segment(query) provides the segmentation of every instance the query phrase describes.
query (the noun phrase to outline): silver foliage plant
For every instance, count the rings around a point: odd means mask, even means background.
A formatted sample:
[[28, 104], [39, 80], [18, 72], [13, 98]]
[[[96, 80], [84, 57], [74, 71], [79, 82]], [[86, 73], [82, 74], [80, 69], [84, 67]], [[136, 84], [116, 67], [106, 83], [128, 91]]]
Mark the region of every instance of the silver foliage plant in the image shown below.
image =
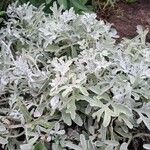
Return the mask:
[[[65, 150], [69, 149], [80, 150], [127, 150], [132, 138], [134, 138], [134, 131], [143, 124], [149, 133], [150, 127], [150, 43], [146, 43], [145, 40], [148, 30], [143, 30], [141, 26], [137, 27], [138, 35], [132, 39], [125, 39], [116, 45], [116, 38], [118, 38], [116, 30], [111, 27], [111, 24], [96, 20], [96, 14], [92, 13], [85, 13], [82, 15], [77, 15], [72, 8], [68, 11], [64, 11], [55, 4], [51, 7], [52, 15], [46, 14], [42, 11], [43, 7], [37, 8], [28, 4], [23, 4], [21, 7], [14, 4], [8, 7], [7, 13], [9, 17], [5, 27], [0, 30], [0, 121], [0, 143], [4, 149], [14, 150], [12, 149], [31, 150], [41, 148], [40, 150], [52, 149], [55, 150]], [[146, 143], [144, 147], [150, 147]]]

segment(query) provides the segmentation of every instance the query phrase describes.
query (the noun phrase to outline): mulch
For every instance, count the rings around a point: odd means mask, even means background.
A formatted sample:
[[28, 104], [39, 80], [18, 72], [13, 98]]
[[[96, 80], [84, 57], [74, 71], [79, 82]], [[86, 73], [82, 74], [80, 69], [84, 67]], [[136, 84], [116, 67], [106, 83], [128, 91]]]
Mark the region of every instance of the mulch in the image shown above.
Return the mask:
[[[125, 0], [121, 0], [117, 2], [114, 7], [110, 7], [104, 10], [99, 10], [97, 13], [97, 17], [98, 19], [102, 19], [108, 22], [113, 23], [113, 25], [117, 30], [121, 40], [122, 37], [132, 38], [137, 34], [136, 31], [136, 27], [137, 25], [141, 25], [145, 28], [149, 28], [150, 31], [150, 0], [138, 0], [134, 3], [126, 3]], [[147, 39], [148, 42], [150, 42], [150, 34], [148, 34]]]

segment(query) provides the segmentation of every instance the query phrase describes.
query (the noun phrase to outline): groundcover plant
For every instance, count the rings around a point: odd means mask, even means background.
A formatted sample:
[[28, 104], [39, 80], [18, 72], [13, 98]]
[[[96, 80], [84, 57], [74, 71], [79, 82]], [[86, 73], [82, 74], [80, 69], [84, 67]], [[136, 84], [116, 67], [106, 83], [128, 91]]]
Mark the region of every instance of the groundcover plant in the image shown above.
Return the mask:
[[[125, 39], [116, 45], [116, 38], [118, 38], [116, 30], [111, 27], [111, 24], [96, 20], [96, 14], [92, 13], [85, 13], [82, 15], [75, 14], [73, 9], [62, 11], [62, 8], [57, 8], [56, 2], [51, 9], [54, 14], [45, 14], [42, 7], [38, 8], [28, 4], [18, 5], [15, 3], [8, 7], [7, 12], [9, 18], [5, 26], [0, 31], [0, 129], [0, 143], [2, 149], [15, 150], [74, 150], [127, 150], [128, 146], [135, 137], [141, 136], [145, 136], [149, 137], [150, 123], [150, 43], [146, 43], [145, 40], [148, 30], [143, 30], [141, 26], [137, 27], [138, 35], [132, 39]], [[142, 124], [146, 128], [145, 133], [136, 133]], [[144, 142], [143, 148], [149, 149], [150, 145]]]

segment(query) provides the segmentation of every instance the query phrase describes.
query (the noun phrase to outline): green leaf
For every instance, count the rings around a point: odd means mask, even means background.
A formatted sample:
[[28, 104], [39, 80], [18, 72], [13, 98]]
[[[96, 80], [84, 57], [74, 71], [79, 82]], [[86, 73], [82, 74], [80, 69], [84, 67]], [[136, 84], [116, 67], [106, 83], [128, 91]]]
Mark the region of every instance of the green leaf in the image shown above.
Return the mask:
[[73, 120], [77, 125], [82, 126], [83, 124], [83, 122], [81, 118], [77, 113], [74, 120]]
[[79, 86], [79, 88], [82, 94], [86, 96], [90, 95], [89, 94], [85, 87], [81, 86]]
[[4, 145], [8, 143], [7, 139], [0, 136], [0, 144]]
[[106, 127], [108, 126], [111, 120], [111, 115], [110, 115], [105, 111], [103, 119], [103, 126]]
[[65, 112], [65, 110], [63, 110], [62, 113], [62, 118], [65, 123], [69, 126], [71, 126], [72, 122], [71, 119], [70, 114]]
[[108, 140], [104, 141], [105, 144], [113, 146], [118, 146], [119, 144], [119, 142], [114, 140]]
[[6, 14], [6, 12], [4, 11], [0, 11], [0, 16], [2, 16]]
[[21, 112], [22, 112], [24, 116], [26, 121], [29, 122], [33, 119], [32, 118], [26, 106], [24, 105], [26, 104], [22, 104], [24, 103], [20, 101], [22, 100], [18, 100], [18, 102], [17, 102]]
[[97, 85], [89, 87], [90, 90], [98, 95], [102, 95], [103, 94], [107, 91], [112, 87], [114, 82], [112, 80], [109, 85], [103, 86], [101, 89], [99, 85]]
[[40, 142], [36, 144], [34, 148], [34, 150], [47, 150], [47, 149], [44, 144], [45, 143]]
[[82, 134], [80, 135], [80, 139], [81, 145], [83, 150], [87, 150], [88, 148], [87, 147], [87, 143], [84, 135]]
[[89, 1], [87, 0], [80, 0], [80, 2], [84, 5]]
[[122, 113], [128, 116], [132, 116], [132, 112], [129, 107], [126, 106], [121, 104], [115, 104], [117, 103], [113, 104], [112, 105], [114, 109], [114, 113], [117, 115], [122, 114]]
[[107, 107], [106, 106], [104, 115], [103, 120], [103, 126], [106, 127], [108, 126], [111, 120], [111, 117], [114, 117], [115, 115], [113, 111]]
[[63, 97], [67, 96], [71, 91], [72, 93], [72, 88], [71, 87], [67, 87], [62, 93], [62, 97]]
[[83, 100], [87, 101], [90, 105], [90, 106], [94, 107], [94, 106], [98, 107], [102, 107], [103, 105], [103, 104], [100, 100], [95, 97], [94, 98], [90, 98], [89, 96], [78, 95], [76, 96], [77, 100]]
[[52, 0], [46, 0], [46, 4], [48, 4], [52, 2]]
[[4, 19], [2, 18], [0, 18], [0, 23], [2, 23]]
[[150, 144], [144, 144], [143, 147], [144, 148], [147, 150], [150, 150]]
[[75, 99], [73, 99], [67, 104], [67, 108], [66, 113], [70, 113], [72, 120], [74, 120], [76, 115], [76, 110]]
[[125, 142], [121, 144], [120, 149], [121, 150], [128, 150], [128, 144]]
[[[39, 137], [38, 133], [37, 135], [36, 133], [33, 138], [29, 139], [29, 141], [27, 142], [34, 144], [36, 143]], [[28, 133], [27, 132], [27, 134], [28, 134]]]
[[6, 131], [6, 127], [2, 124], [0, 124], [0, 132], [2, 132]]
[[127, 117], [128, 116], [126, 116], [122, 114], [123, 115], [118, 116], [121, 118], [122, 118], [122, 119], [129, 128], [132, 129], [133, 127], [132, 123], [131, 123]]
[[97, 111], [92, 114], [92, 115], [94, 118], [97, 117], [97, 122], [99, 122], [104, 111], [105, 110], [101, 109]]
[[108, 126], [111, 120], [111, 117], [115, 117], [115, 116], [114, 112], [110, 109], [109, 110], [108, 106], [103, 106], [102, 109], [100, 109], [94, 113], [93, 114], [92, 116], [95, 117], [93, 118], [97, 117], [97, 121], [99, 122], [101, 117], [102, 117], [103, 112], [104, 113], [103, 118], [103, 126], [106, 127]]
[[33, 144], [29, 143], [28, 144], [24, 144], [20, 145], [20, 149], [23, 150], [33, 150]]
[[84, 11], [88, 11], [88, 8], [79, 1], [77, 0], [70, 0], [70, 1], [73, 5], [75, 7], [79, 9], [80, 10]]
[[64, 9], [67, 9], [67, 4], [68, 6], [67, 0], [57, 0], [57, 1], [60, 6], [63, 5]]

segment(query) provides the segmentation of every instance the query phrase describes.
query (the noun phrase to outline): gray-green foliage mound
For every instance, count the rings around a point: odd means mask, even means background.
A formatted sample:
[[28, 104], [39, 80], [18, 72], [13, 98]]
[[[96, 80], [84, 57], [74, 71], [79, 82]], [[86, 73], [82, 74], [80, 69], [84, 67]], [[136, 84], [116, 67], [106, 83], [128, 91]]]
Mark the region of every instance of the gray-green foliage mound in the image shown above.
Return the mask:
[[[0, 30], [0, 121], [0, 142], [3, 148], [11, 150], [17, 149], [26, 150], [38, 149], [43, 150], [69, 150], [126, 150], [142, 123], [149, 133], [150, 128], [150, 43], [145, 42], [147, 30], [143, 30], [141, 26], [137, 27], [138, 36], [130, 40], [126, 39], [116, 45], [117, 34], [115, 29], [111, 28], [111, 24], [96, 20], [96, 15], [86, 13], [82, 15], [75, 14], [73, 9], [66, 11], [57, 8], [56, 3], [51, 9], [54, 13], [50, 15], [45, 14], [41, 8], [38, 9], [31, 5], [25, 4], [21, 6], [14, 4], [8, 7], [7, 13], [9, 17], [5, 27]], [[146, 143], [143, 147], [150, 147]]]

